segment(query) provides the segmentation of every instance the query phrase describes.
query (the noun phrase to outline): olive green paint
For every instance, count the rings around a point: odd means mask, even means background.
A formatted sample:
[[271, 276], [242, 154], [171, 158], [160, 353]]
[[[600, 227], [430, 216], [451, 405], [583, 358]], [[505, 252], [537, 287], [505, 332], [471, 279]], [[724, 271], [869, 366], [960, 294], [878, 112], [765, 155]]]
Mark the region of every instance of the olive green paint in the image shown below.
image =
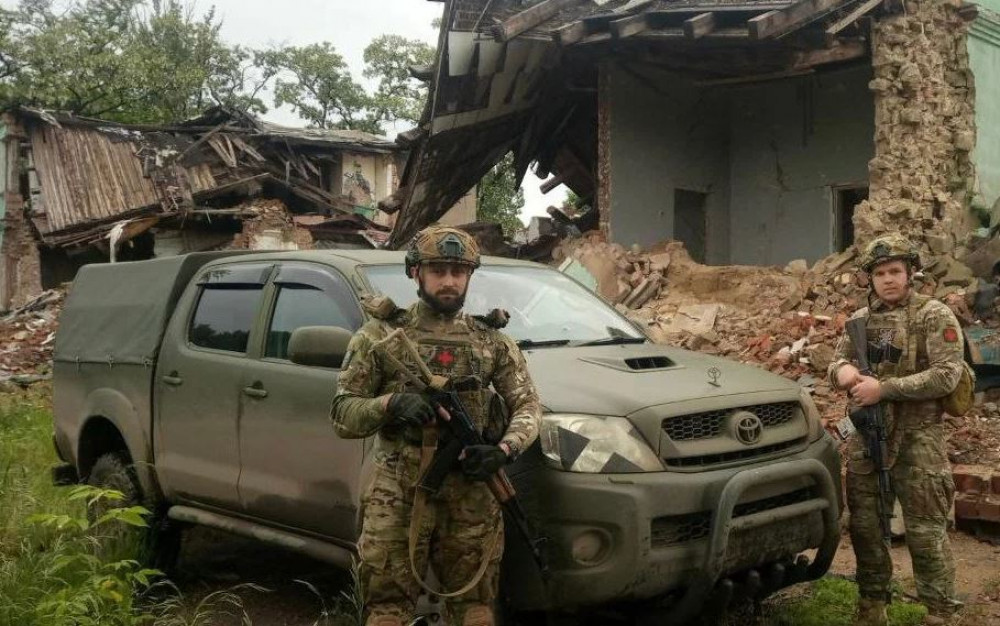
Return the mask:
[[[980, 13], [970, 28], [968, 42], [970, 64], [975, 80], [975, 102], [977, 137], [976, 146], [972, 156], [977, 172], [976, 194], [975, 203], [987, 207], [992, 207], [1000, 197], [1000, 14], [993, 11], [1000, 11], [1000, 0], [982, 0]], [[1000, 219], [1000, 210], [994, 209], [992, 221], [995, 225]]]

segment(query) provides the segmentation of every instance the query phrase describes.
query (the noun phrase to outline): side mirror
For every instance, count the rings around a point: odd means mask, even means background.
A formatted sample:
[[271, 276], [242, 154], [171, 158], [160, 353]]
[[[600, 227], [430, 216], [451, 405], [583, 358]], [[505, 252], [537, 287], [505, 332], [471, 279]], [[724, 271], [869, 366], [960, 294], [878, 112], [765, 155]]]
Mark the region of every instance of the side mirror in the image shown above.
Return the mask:
[[353, 333], [341, 327], [329, 326], [304, 326], [294, 330], [289, 340], [288, 349], [288, 354], [291, 361], [299, 365], [337, 368], [341, 366]]

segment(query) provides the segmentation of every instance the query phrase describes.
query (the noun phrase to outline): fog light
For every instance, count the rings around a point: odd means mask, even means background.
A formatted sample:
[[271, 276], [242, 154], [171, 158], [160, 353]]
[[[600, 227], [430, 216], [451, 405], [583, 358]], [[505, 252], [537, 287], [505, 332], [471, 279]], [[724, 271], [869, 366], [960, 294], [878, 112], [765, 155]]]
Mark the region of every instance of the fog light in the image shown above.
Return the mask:
[[573, 560], [579, 564], [587, 566], [592, 566], [597, 564], [604, 559], [608, 551], [609, 543], [605, 535], [597, 531], [589, 530], [578, 535], [573, 539], [571, 550]]

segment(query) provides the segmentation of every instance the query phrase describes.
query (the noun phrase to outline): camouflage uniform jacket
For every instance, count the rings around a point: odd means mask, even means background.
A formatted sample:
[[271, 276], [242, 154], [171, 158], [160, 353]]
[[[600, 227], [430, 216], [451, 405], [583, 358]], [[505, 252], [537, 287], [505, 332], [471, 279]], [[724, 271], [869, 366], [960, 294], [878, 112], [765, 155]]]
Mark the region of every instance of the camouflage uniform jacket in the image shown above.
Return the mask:
[[[944, 469], [948, 467], [943, 428], [941, 400], [955, 389], [963, 370], [963, 338], [958, 321], [950, 309], [942, 302], [912, 291], [898, 306], [890, 306], [878, 299], [872, 299], [871, 306], [857, 310], [851, 318], [868, 317], [867, 328], [868, 357], [882, 385], [882, 397], [888, 409], [889, 439], [889, 464], [901, 463], [927, 469]], [[853, 472], [867, 474], [873, 470], [871, 461], [866, 458], [860, 435], [856, 434], [850, 439], [848, 467]], [[830, 382], [835, 386], [837, 373], [842, 365], [854, 361], [855, 353], [851, 342], [846, 334], [839, 341], [833, 361], [828, 370]]]
[[[452, 316], [440, 315], [421, 300], [406, 310], [395, 309], [385, 314], [377, 314], [359, 330], [350, 342], [331, 409], [333, 424], [338, 435], [345, 438], [360, 438], [378, 434], [373, 459], [378, 466], [390, 467], [405, 449], [421, 442], [419, 429], [393, 424], [383, 408], [383, 396], [397, 392], [416, 391], [409, 382], [372, 348], [374, 344], [399, 327], [416, 344], [423, 359], [433, 373], [449, 377], [475, 377], [481, 384], [481, 390], [460, 391], [460, 399], [480, 431], [495, 431], [498, 438], [520, 452], [525, 450], [537, 437], [541, 416], [541, 406], [537, 391], [529, 376], [524, 358], [516, 344], [506, 335], [477, 318], [463, 313]], [[491, 409], [491, 384], [509, 409], [509, 424], [496, 424], [502, 412]], [[389, 345], [394, 356], [405, 364], [411, 360], [400, 344]], [[414, 458], [410, 452], [405, 452], [404, 458]]]

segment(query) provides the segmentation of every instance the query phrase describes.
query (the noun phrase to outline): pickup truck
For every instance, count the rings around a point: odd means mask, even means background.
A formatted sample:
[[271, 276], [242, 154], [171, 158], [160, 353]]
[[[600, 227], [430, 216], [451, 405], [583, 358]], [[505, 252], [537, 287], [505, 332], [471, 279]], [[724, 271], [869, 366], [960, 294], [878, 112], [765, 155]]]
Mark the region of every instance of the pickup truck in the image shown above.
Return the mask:
[[[508, 610], [576, 612], [596, 605], [624, 607], [644, 622], [681, 623], [710, 606], [724, 606], [732, 597], [761, 597], [792, 583], [819, 577], [827, 571], [838, 543], [841, 502], [839, 455], [808, 394], [793, 382], [754, 367], [650, 342], [639, 328], [573, 279], [544, 265], [487, 256], [472, 280], [465, 310], [476, 314], [500, 306], [512, 315], [506, 331], [521, 345], [545, 408], [539, 440], [508, 471], [532, 520], [546, 538], [549, 570], [543, 577], [517, 533], [509, 532], [502, 572], [502, 594]], [[154, 536], [196, 523], [292, 548], [346, 568], [351, 563], [359, 530], [359, 497], [369, 471], [370, 440], [342, 440], [335, 435], [327, 416], [348, 338], [367, 318], [360, 300], [366, 295], [387, 295], [404, 308], [417, 298], [414, 284], [404, 274], [402, 252], [348, 250], [270, 253], [218, 252], [138, 262], [86, 266], [77, 274], [61, 317], [54, 357], [54, 439], [62, 464], [53, 470], [58, 484], [85, 482], [116, 487], [155, 512]]]

